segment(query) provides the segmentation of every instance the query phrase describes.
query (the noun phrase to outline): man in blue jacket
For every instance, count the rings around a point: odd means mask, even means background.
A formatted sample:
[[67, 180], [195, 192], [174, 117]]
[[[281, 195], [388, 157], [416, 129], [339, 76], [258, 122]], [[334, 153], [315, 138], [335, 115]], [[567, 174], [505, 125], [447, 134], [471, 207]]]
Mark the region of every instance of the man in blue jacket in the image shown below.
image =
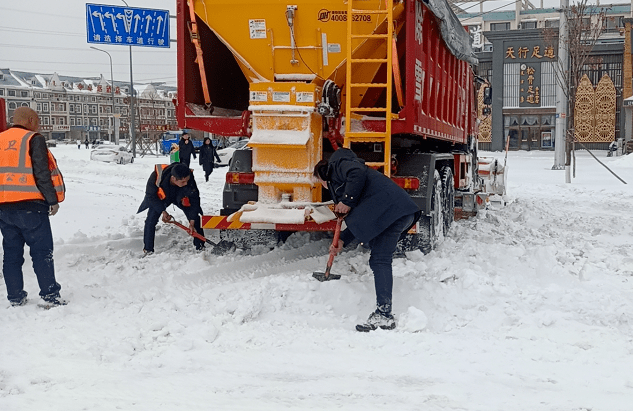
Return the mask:
[[[170, 165], [158, 164], [148, 180], [144, 199], [136, 213], [148, 210], [144, 228], [144, 255], [154, 253], [155, 228], [161, 216], [163, 222], [169, 222], [170, 216], [165, 210], [168, 206], [172, 204], [184, 211], [189, 223], [189, 230], [194, 230], [199, 234], [204, 235], [200, 222], [201, 209], [199, 192], [191, 170], [184, 163], [174, 163]], [[204, 242], [194, 237], [193, 243], [197, 250], [204, 250]]]
[[314, 176], [330, 193], [335, 205], [334, 212], [346, 215], [345, 220], [347, 227], [341, 234], [338, 248], [334, 249], [335, 253], [355, 238], [361, 242], [369, 245], [371, 252], [369, 263], [374, 274], [377, 308], [369, 317], [366, 323], [355, 326], [358, 331], [371, 331], [379, 327], [383, 329], [395, 329], [396, 323], [392, 313], [392, 290], [393, 286], [392, 265], [393, 254], [396, 249], [398, 240], [412, 227], [420, 216], [420, 210], [407, 193], [382, 173], [368, 167], [351, 150], [342, 148], [334, 152], [329, 161], [322, 160], [314, 167]]

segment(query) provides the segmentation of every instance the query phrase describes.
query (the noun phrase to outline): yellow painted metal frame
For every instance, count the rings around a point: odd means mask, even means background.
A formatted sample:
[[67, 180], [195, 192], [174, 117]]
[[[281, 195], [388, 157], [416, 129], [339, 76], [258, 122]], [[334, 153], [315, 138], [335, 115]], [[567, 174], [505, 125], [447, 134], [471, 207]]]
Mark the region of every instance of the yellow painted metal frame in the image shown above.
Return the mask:
[[321, 88], [314, 83], [282, 82], [278, 83], [252, 83], [250, 87], [251, 98], [250, 109], [252, 111], [253, 133], [248, 145], [253, 148], [253, 162], [252, 169], [255, 174], [254, 182], [259, 188], [259, 201], [266, 203], [275, 203], [280, 201], [283, 194], [291, 194], [293, 201], [306, 202], [317, 202], [321, 200], [321, 192], [320, 187], [315, 186], [312, 176], [313, 169], [322, 156], [322, 125], [321, 116], [315, 112], [315, 104], [321, 97]]
[[[384, 175], [391, 177], [391, 136], [392, 102], [393, 68], [392, 64], [394, 51], [393, 32], [394, 27], [393, 0], [384, 0], [385, 9], [366, 10], [354, 8], [360, 0], [348, 0], [347, 23], [346, 88], [346, 117], [344, 147], [350, 148], [353, 142], [376, 142], [383, 143], [383, 162], [367, 163], [369, 167], [382, 167]], [[353, 91], [359, 88], [367, 90], [371, 88], [386, 89], [386, 102], [385, 107], [354, 107]], [[372, 82], [368, 83], [359, 81], [355, 64], [370, 63], [385, 64], [387, 73], [385, 83]], [[352, 123], [354, 118], [358, 118], [365, 113], [380, 113], [384, 113], [385, 132], [353, 131]], [[361, 14], [382, 15], [386, 16], [386, 33], [378, 31], [371, 33], [363, 33], [358, 30], [359, 23], [353, 16]], [[377, 40], [381, 41], [381, 47], [375, 50], [384, 50], [384, 55], [360, 58], [353, 47], [353, 42], [358, 39], [366, 41]]]

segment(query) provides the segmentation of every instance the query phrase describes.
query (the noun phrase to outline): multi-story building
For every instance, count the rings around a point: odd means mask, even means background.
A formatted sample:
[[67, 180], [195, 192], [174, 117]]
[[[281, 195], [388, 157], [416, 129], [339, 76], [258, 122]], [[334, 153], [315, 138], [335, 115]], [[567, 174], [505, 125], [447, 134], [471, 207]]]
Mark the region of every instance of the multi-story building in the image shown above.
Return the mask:
[[[561, 136], [563, 141], [566, 133], [576, 127], [565, 120], [568, 115], [567, 109], [557, 105], [564, 100], [560, 79], [555, 73], [559, 70], [558, 53], [558, 36], [560, 10], [552, 8], [530, 8], [517, 6], [515, 11], [498, 11], [457, 14], [460, 21], [470, 32], [479, 62], [478, 74], [492, 85], [493, 93], [492, 115], [482, 118], [480, 129], [480, 145], [482, 149], [502, 150], [508, 140], [510, 149], [531, 150], [554, 150], [557, 136]], [[607, 119], [615, 126], [608, 133], [598, 127], [597, 120], [593, 122], [592, 131], [582, 135], [583, 147], [594, 149], [606, 149], [610, 143], [627, 135], [625, 131], [627, 121], [623, 112], [623, 97], [625, 44], [625, 25], [631, 14], [631, 3], [589, 6], [582, 15], [583, 25], [601, 33], [581, 71], [589, 78], [588, 98], [598, 104], [608, 103], [608, 110], [614, 114]], [[595, 96], [599, 94], [598, 85], [605, 76], [614, 92], [598, 101]], [[525, 5], [530, 0], [521, 0], [516, 5]], [[482, 128], [486, 131], [485, 136], [481, 135]]]
[[[85, 78], [61, 76], [56, 73], [50, 75], [4, 69], [0, 69], [0, 98], [5, 98], [7, 105], [7, 118], [11, 124], [14, 110], [22, 106], [27, 106], [36, 110], [40, 117], [40, 131], [48, 139], [93, 140], [97, 139], [114, 140], [114, 124], [119, 123], [119, 136], [124, 139], [129, 136], [130, 120], [130, 87], [129, 83], [115, 81], [113, 85], [102, 76], [95, 78]], [[172, 101], [176, 96], [176, 88], [158, 84], [134, 84], [135, 96], [136, 127], [137, 133], [177, 129], [174, 106]]]
[[[483, 33], [488, 32], [558, 28], [560, 20], [560, 8], [534, 8], [528, 0], [518, 0], [515, 4], [517, 10], [461, 13], [457, 12], [458, 17], [463, 26], [467, 28], [473, 40], [473, 46], [476, 51], [492, 51], [492, 42]], [[626, 4], [602, 4], [598, 6], [588, 6], [586, 20], [594, 27], [602, 27], [601, 42], [621, 42], [624, 29], [624, 19], [631, 16], [631, 3]], [[604, 12], [605, 17], [602, 21], [598, 21], [600, 12]]]

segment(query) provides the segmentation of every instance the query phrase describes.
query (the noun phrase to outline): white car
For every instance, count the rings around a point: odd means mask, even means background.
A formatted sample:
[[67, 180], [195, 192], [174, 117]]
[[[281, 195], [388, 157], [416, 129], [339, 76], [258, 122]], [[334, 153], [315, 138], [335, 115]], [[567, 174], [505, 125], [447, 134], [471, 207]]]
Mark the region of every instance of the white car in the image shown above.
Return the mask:
[[133, 155], [128, 151], [126, 147], [117, 145], [103, 145], [91, 151], [90, 156], [91, 160], [109, 162], [115, 162], [119, 164], [133, 163], [134, 159]]
[[245, 147], [249, 140], [247, 139], [243, 139], [234, 143], [223, 149], [217, 150], [218, 155], [221, 160], [215, 164], [218, 166], [228, 166], [233, 154], [236, 150], [241, 149]]

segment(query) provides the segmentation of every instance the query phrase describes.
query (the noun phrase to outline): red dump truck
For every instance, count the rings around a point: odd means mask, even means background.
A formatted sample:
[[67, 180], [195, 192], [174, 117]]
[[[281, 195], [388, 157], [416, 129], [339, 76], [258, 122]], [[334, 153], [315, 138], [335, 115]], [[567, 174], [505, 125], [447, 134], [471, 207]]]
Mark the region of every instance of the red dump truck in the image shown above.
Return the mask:
[[[236, 151], [227, 176], [223, 206], [218, 215], [203, 216], [204, 229], [220, 229], [222, 239], [246, 238], [246, 242], [283, 232], [333, 230], [335, 224], [317, 210], [326, 202], [322, 188], [311, 178], [314, 165], [340, 147], [351, 148], [367, 165], [381, 171], [408, 192], [424, 215], [408, 236], [406, 247], [429, 251], [457, 217], [473, 215], [485, 197], [477, 163], [477, 94], [480, 86], [474, 73], [477, 61], [470, 46], [470, 37], [444, 0], [295, 0], [286, 4], [275, 0], [177, 0], [178, 38], [178, 95], [175, 101], [179, 126], [226, 136], [249, 137], [248, 149]], [[486, 168], [486, 173], [502, 173], [501, 169]]]

